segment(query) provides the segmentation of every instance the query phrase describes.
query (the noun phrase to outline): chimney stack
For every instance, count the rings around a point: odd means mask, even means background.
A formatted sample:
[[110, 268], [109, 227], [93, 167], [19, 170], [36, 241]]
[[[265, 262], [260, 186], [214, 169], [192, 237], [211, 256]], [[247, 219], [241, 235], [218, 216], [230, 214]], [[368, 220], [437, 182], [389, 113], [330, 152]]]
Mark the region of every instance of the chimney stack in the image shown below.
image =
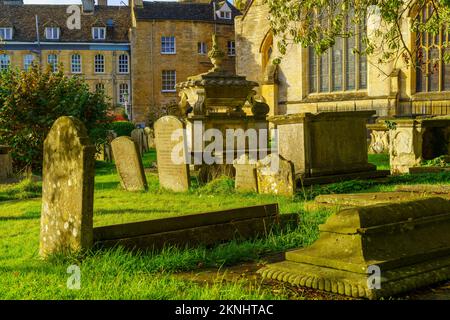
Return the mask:
[[82, 12], [85, 14], [93, 14], [94, 12], [94, 0], [82, 0]]
[[2, 1], [4, 5], [21, 5], [25, 4], [23, 2], [23, 0], [5, 0], [3, 1]]
[[98, 0], [97, 3], [99, 6], [108, 6], [108, 0]]

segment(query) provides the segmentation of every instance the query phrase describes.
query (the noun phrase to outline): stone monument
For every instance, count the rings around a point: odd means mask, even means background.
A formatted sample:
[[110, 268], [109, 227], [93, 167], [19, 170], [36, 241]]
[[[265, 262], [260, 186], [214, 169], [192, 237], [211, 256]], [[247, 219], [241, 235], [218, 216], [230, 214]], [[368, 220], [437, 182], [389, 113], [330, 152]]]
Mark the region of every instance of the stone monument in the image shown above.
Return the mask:
[[52, 254], [74, 252], [90, 248], [93, 242], [93, 206], [95, 163], [95, 147], [89, 140], [86, 129], [82, 122], [72, 117], [60, 117], [53, 125], [44, 143], [42, 199], [40, 246], [40, 255], [44, 257]]
[[391, 172], [394, 174], [400, 174], [409, 173], [412, 168], [420, 166], [423, 160], [431, 160], [443, 155], [450, 155], [450, 117], [440, 117], [420, 119], [396, 119], [393, 126], [389, 131], [390, 139], [390, 156]]
[[295, 179], [294, 166], [292, 162], [288, 161], [276, 154], [271, 154], [262, 160], [258, 161], [257, 168], [257, 176], [258, 190], [260, 194], [271, 194], [287, 196], [293, 196], [295, 193]]
[[122, 187], [128, 191], [143, 191], [147, 190], [147, 182], [143, 166], [142, 159], [139, 152], [139, 148], [136, 142], [135, 142], [129, 137], [124, 136], [114, 139], [111, 144], [117, 169], [120, 179]]
[[348, 178], [370, 178], [388, 175], [389, 172], [377, 172], [375, 165], [368, 163], [368, 150], [366, 125], [369, 118], [374, 115], [376, 111], [356, 111], [352, 112], [328, 112], [316, 114], [306, 113], [270, 117], [269, 121], [275, 125], [278, 130], [277, 140], [278, 152], [282, 157], [293, 162], [295, 169], [296, 178], [302, 180], [303, 184], [326, 183]]
[[[195, 158], [201, 160], [195, 164], [201, 166], [202, 176], [211, 178], [221, 174], [230, 175], [234, 178], [233, 161], [240, 155], [238, 151], [248, 151], [252, 148], [268, 149], [268, 124], [266, 117], [270, 109], [266, 103], [258, 101], [254, 97], [256, 93], [253, 89], [258, 83], [246, 80], [246, 78], [229, 73], [222, 68], [223, 53], [218, 46], [216, 37], [214, 34], [212, 50], [208, 54], [214, 66], [209, 72], [195, 76], [189, 77], [187, 81], [177, 84], [181, 99], [180, 106], [181, 113], [186, 116], [187, 140], [187, 152], [194, 154]], [[208, 142], [203, 141], [203, 133], [210, 129], [216, 129], [221, 132], [222, 137], [227, 137], [227, 130], [234, 130], [237, 134], [229, 139], [223, 139], [223, 151], [216, 151], [215, 156], [222, 159], [227, 159], [231, 158], [231, 162], [223, 161], [223, 165], [213, 165], [203, 162], [200, 156], [204, 151]], [[244, 134], [253, 129], [256, 133], [255, 145], [250, 147], [249, 138]], [[214, 171], [212, 175], [208, 170]]]
[[240, 192], [258, 192], [257, 176], [256, 172], [257, 166], [257, 161], [250, 159], [248, 155], [244, 154], [239, 158], [234, 161], [234, 167], [236, 172], [235, 179], [235, 189]]
[[157, 153], [157, 159], [159, 179], [160, 186], [165, 189], [171, 190], [177, 192], [185, 192], [189, 190], [190, 185], [189, 160], [186, 150], [185, 124], [180, 120], [173, 116], [166, 116], [157, 120], [154, 126], [155, 130], [155, 138]]
[[270, 264], [258, 271], [265, 278], [287, 282], [293, 285], [308, 287], [358, 298], [376, 299], [391, 296], [450, 279], [450, 205], [450, 201], [438, 197], [408, 202], [390, 203], [344, 210], [330, 217], [326, 223], [320, 226], [320, 238], [310, 247], [294, 250], [286, 253], [284, 262]]

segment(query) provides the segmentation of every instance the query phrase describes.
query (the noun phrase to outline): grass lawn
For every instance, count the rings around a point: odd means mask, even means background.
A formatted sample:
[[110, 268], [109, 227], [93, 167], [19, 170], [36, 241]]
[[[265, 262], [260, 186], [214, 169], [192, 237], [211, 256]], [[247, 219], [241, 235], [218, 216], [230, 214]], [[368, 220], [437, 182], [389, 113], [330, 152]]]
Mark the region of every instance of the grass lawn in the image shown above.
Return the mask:
[[[318, 236], [318, 225], [324, 222], [332, 212], [326, 210], [304, 211], [304, 203], [318, 194], [390, 190], [396, 185], [412, 183], [450, 183], [450, 174], [401, 176], [388, 179], [381, 183], [374, 181], [351, 181], [303, 189], [293, 198], [235, 193], [231, 180], [222, 179], [202, 187], [193, 179], [193, 189], [186, 193], [173, 193], [159, 190], [157, 174], [148, 171], [149, 192], [131, 193], [122, 190], [113, 165], [105, 163], [97, 163], [95, 186], [94, 225], [98, 226], [145, 220], [277, 202], [282, 213], [297, 213], [300, 218], [300, 225], [290, 230], [277, 230], [264, 239], [241, 242], [234, 241], [211, 248], [179, 249], [169, 248], [162, 252], [132, 253], [117, 249], [87, 253], [84, 257], [53, 257], [45, 262], [38, 257], [41, 201], [40, 197], [40, 184], [25, 181], [17, 185], [0, 187], [0, 299], [238, 299], [284, 299], [289, 297], [289, 289], [282, 286], [275, 289], [262, 285], [261, 281], [224, 281], [219, 276], [214, 284], [203, 284], [177, 278], [175, 273], [224, 267], [250, 261], [264, 262], [268, 255], [299, 247], [310, 245]], [[81, 267], [81, 290], [70, 290], [65, 286], [68, 278], [67, 268], [74, 264]], [[144, 156], [144, 166], [148, 169], [155, 160], [155, 155], [152, 151]], [[377, 156], [373, 162], [382, 167], [388, 164], [385, 158]]]

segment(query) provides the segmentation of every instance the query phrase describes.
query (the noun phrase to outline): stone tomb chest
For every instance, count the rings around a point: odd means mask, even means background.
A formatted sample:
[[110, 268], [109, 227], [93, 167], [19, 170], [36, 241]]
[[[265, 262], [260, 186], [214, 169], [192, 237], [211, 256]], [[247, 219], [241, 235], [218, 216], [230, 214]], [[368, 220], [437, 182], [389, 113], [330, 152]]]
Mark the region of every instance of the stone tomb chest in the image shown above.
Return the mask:
[[411, 168], [420, 166], [423, 160], [431, 160], [441, 156], [450, 154], [450, 117], [440, 117], [421, 119], [407, 119], [395, 120], [395, 125], [390, 131], [390, 158], [391, 170], [393, 174], [397, 174], [410, 173]]
[[360, 178], [377, 176], [376, 167], [368, 162], [368, 153], [366, 125], [368, 120], [376, 112], [372, 111], [358, 111], [356, 112], [331, 112], [315, 114], [307, 113], [270, 117], [269, 121], [275, 124], [278, 131], [277, 146], [280, 156], [294, 163], [296, 177], [308, 182], [311, 178], [354, 174], [358, 174]]

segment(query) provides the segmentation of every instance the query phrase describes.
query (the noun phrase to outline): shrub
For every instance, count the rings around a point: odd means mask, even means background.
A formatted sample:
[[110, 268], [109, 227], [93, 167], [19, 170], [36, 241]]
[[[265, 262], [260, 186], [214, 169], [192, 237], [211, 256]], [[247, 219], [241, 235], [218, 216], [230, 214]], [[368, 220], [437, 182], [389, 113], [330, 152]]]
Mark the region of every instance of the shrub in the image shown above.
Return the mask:
[[115, 131], [118, 136], [118, 137], [123, 136], [131, 136], [131, 132], [135, 129], [135, 125], [133, 123], [124, 121], [119, 121], [121, 122], [112, 122], [110, 125], [110, 129], [114, 131]]
[[37, 65], [25, 72], [18, 69], [10, 69], [0, 73], [0, 144], [6, 144], [11, 146], [15, 169], [31, 168], [36, 171], [41, 171], [43, 156], [43, 143], [49, 131], [55, 120], [62, 116], [73, 116], [79, 119], [85, 124], [93, 143], [97, 144], [104, 141], [110, 120], [108, 106], [104, 92], [91, 92], [85, 81], [78, 77], [66, 77], [61, 70], [55, 74], [48, 68], [42, 71]]

